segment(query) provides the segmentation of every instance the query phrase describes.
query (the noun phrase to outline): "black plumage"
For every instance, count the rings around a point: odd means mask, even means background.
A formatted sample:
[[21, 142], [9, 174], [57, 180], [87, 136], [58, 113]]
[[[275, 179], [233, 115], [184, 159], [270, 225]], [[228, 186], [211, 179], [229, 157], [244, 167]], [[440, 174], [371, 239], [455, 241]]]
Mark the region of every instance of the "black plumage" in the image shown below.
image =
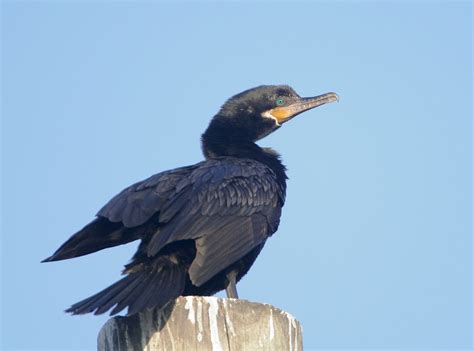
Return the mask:
[[194, 165], [163, 172], [128, 187], [108, 202], [97, 214], [97, 218], [71, 237], [50, 257], [43, 261], [55, 261], [81, 256], [106, 248], [140, 239], [141, 243], [131, 262], [124, 268], [125, 277], [101, 292], [71, 306], [67, 311], [76, 314], [93, 312], [98, 315], [112, 309], [112, 315], [128, 307], [128, 315], [149, 308], [159, 308], [180, 295], [211, 295], [226, 288], [229, 297], [237, 297], [235, 285], [248, 271], [268, 239], [278, 228], [282, 208], [285, 202], [286, 180], [285, 168], [274, 150], [259, 147], [255, 142], [278, 128], [284, 123], [301, 112], [337, 99], [337, 94], [330, 93], [311, 98], [301, 98], [289, 86], [261, 86], [241, 93], [228, 100], [213, 119], [202, 137], [202, 146], [206, 160]]

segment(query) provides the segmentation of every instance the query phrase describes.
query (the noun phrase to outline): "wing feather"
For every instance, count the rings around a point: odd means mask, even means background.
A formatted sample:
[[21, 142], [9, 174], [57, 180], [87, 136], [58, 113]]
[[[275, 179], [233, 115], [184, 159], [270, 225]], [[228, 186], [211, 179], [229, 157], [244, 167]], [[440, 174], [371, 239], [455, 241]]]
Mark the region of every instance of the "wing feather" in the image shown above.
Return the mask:
[[146, 250], [147, 256], [155, 256], [167, 244], [181, 240], [192, 239], [196, 241], [197, 255], [189, 271], [192, 282], [197, 285], [202, 284], [219, 271], [236, 261], [266, 240], [277, 229], [285, 194], [284, 186], [277, 182], [276, 176], [270, 168], [256, 161], [229, 157], [219, 159], [207, 160], [195, 165], [160, 173], [125, 189], [101, 209], [98, 214], [113, 222], [121, 222], [126, 227], [140, 226], [156, 215], [160, 226], [151, 237]]
[[194, 285], [200, 286], [222, 270], [242, 257], [260, 244], [267, 238], [268, 230], [268, 224], [266, 218], [260, 214], [253, 214], [255, 215], [243, 218], [236, 218], [220, 229], [213, 232], [196, 240], [196, 244], [197, 252], [196, 257], [190, 267], [189, 271], [190, 279]]
[[135, 227], [146, 223], [155, 213], [160, 212], [166, 206], [170, 209], [167, 219], [169, 220], [174, 213], [172, 210], [179, 211], [179, 202], [174, 200], [180, 200], [176, 195], [182, 193], [182, 189], [189, 181], [188, 177], [195, 168], [199, 168], [200, 164], [184, 167], [161, 173], [154, 175], [143, 181], [133, 184], [125, 189], [113, 198], [104, 206], [98, 211], [97, 216], [105, 217], [113, 222], [122, 222], [125, 227]]
[[282, 206], [284, 201], [284, 190], [277, 183], [275, 174], [267, 167], [254, 161], [233, 159], [232, 162], [208, 163], [192, 172], [190, 176], [192, 180], [188, 187], [183, 187], [180, 194], [175, 197], [168, 208], [174, 215], [173, 219], [166, 215], [166, 209], [162, 213], [168, 221], [151, 239], [147, 248], [147, 256], [154, 256], [166, 245], [177, 240], [196, 239], [197, 255], [191, 267], [190, 274], [194, 284], [202, 284], [218, 271], [235, 262], [264, 241], [277, 229]]

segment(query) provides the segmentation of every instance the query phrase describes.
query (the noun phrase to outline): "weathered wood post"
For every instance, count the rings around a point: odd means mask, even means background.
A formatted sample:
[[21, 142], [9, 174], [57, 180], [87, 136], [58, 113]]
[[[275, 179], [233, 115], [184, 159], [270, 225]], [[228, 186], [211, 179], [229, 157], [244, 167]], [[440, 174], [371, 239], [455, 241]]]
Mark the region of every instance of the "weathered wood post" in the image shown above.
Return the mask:
[[161, 310], [152, 310], [128, 317], [115, 317], [109, 320], [100, 331], [98, 338], [98, 351], [105, 351], [191, 351], [195, 350], [230, 351], [249, 351], [266, 350], [283, 351], [287, 350], [296, 351], [302, 350], [302, 332], [300, 323], [289, 314], [270, 305], [251, 302], [243, 300], [188, 296], [178, 298]]

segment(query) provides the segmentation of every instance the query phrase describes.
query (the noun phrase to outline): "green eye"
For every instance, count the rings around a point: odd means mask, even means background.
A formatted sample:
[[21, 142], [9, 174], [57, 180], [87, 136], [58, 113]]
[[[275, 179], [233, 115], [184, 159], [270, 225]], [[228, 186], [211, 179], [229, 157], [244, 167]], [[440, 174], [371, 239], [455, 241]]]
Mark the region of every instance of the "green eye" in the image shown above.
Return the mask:
[[279, 107], [280, 106], [284, 105], [285, 102], [284, 99], [278, 99], [277, 101], [276, 99], [276, 103]]

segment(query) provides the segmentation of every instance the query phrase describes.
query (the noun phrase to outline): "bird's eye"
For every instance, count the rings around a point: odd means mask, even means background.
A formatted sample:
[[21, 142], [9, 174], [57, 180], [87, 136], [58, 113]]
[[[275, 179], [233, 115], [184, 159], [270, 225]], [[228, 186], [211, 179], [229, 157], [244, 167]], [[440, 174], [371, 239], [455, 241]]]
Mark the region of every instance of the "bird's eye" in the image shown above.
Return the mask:
[[284, 99], [278, 99], [277, 101], [276, 99], [276, 103], [279, 107], [280, 106], [284, 105], [285, 101]]

